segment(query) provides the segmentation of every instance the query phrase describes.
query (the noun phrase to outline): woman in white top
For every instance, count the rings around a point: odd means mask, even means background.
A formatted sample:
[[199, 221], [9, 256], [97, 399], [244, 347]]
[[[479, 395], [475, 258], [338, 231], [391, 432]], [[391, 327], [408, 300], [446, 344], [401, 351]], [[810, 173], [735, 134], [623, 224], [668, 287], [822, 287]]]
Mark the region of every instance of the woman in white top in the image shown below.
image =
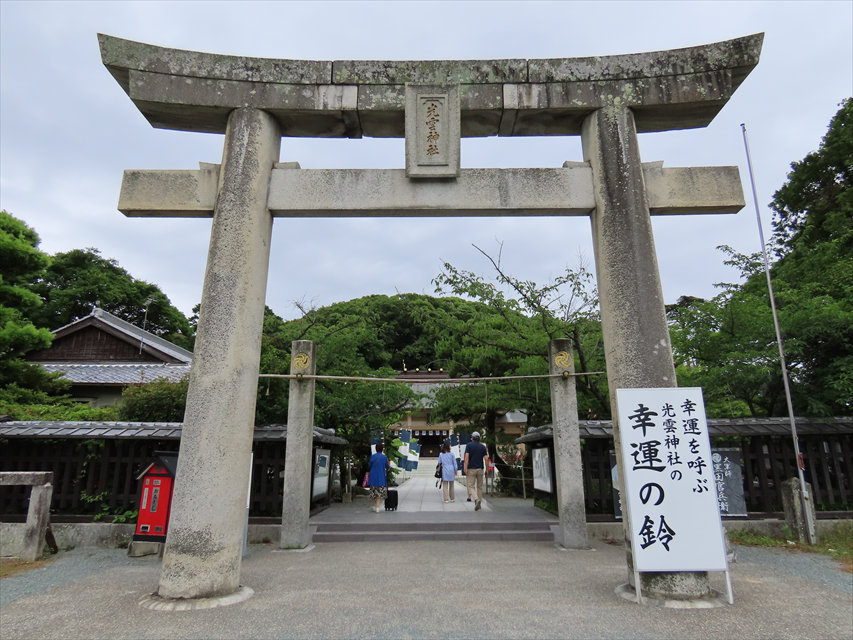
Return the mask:
[[457, 464], [456, 459], [453, 455], [449, 444], [445, 442], [442, 446], [439, 460], [442, 470], [442, 484], [443, 500], [445, 503], [450, 502], [455, 502], [455, 480], [457, 469]]

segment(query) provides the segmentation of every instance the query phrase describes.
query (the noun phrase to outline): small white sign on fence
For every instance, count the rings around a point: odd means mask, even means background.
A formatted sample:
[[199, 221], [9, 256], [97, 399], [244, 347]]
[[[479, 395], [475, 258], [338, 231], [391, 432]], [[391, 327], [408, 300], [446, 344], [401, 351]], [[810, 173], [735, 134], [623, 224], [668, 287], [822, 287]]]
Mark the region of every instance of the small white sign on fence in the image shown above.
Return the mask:
[[653, 388], [649, 389], [618, 389], [616, 393], [626, 496], [622, 497], [623, 508], [627, 506], [635, 570], [645, 572], [668, 571], [728, 571], [724, 537], [718, 504], [707, 424], [701, 388]]
[[537, 448], [532, 450], [533, 476], [533, 485], [535, 489], [548, 493], [552, 493], [550, 453], [547, 448]]

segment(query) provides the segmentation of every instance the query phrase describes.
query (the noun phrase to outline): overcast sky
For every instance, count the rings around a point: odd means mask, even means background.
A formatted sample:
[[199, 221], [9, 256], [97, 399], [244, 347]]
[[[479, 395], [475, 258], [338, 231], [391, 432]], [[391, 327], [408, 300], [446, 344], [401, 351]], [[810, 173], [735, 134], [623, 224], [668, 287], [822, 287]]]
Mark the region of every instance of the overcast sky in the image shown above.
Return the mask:
[[[236, 55], [313, 60], [555, 58], [631, 53], [694, 46], [765, 31], [761, 61], [715, 120], [705, 129], [639, 135], [643, 161], [663, 160], [666, 166], [739, 165], [748, 206], [737, 215], [655, 217], [654, 228], [665, 301], [674, 303], [681, 295], [713, 296], [715, 282], [736, 280], [716, 246], [727, 243], [743, 253], [760, 249], [740, 123], [747, 125], [765, 234], [770, 235], [768, 201], [784, 181], [791, 164], [816, 148], [840, 102], [853, 93], [853, 2], [328, 2], [0, 2], [0, 206], [33, 227], [42, 238], [41, 248], [49, 253], [93, 246], [140, 279], [155, 283], [187, 315], [200, 299], [211, 220], [129, 219], [116, 210], [123, 169], [195, 169], [199, 162], [221, 162], [223, 136], [152, 129], [100, 62], [97, 32], [163, 46]], [[285, 319], [299, 315], [293, 303], [300, 300], [319, 306], [376, 293], [433, 293], [432, 281], [444, 261], [487, 275], [492, 268], [471, 244], [495, 253], [502, 242], [504, 267], [516, 276], [545, 283], [565, 268], [594, 261], [588, 218], [540, 218], [370, 219], [275, 220], [267, 304]], [[579, 137], [462, 139], [462, 167], [560, 167], [565, 160], [582, 160]], [[282, 143], [281, 161], [298, 161], [303, 168], [403, 168], [403, 140], [330, 140], [286, 138]]]

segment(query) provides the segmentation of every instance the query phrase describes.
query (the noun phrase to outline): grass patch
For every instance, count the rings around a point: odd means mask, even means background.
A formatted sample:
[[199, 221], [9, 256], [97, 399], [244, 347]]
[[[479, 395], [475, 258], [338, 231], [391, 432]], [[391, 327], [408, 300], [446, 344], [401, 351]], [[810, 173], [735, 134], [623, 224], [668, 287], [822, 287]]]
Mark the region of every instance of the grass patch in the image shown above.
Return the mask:
[[548, 500], [540, 499], [534, 499], [534, 506], [538, 508], [542, 509], [554, 515], [558, 515], [558, 509], [557, 504]]
[[0, 557], [0, 580], [7, 578], [25, 571], [40, 568], [52, 561], [54, 559], [49, 557], [38, 559], [32, 562], [27, 562], [18, 558], [8, 557]]
[[839, 562], [843, 571], [853, 574], [853, 521], [841, 521], [824, 530], [819, 536], [818, 544], [812, 546], [799, 543], [789, 531], [785, 531], [782, 537], [776, 537], [746, 529], [731, 530], [726, 533], [730, 541], [737, 544], [752, 546], [784, 548], [793, 551], [804, 551], [829, 555]]

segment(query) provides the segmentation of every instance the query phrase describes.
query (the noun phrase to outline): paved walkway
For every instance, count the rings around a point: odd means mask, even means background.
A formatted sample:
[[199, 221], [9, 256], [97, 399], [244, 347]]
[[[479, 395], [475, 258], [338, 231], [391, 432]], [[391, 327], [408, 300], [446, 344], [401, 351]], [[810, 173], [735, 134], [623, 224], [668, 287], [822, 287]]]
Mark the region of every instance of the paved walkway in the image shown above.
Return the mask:
[[[283, 552], [271, 545], [252, 545], [242, 565], [241, 582], [255, 591], [245, 602], [209, 610], [163, 612], [140, 608], [139, 602], [158, 587], [160, 561], [155, 557], [129, 558], [119, 549], [77, 549], [62, 553], [44, 567], [0, 581], [0, 636], [4, 639], [109, 639], [438, 638], [445, 640], [520, 638], [845, 639], [853, 638], [853, 596], [845, 575], [827, 557], [814, 554], [744, 555], [732, 568], [735, 605], [712, 609], [669, 609], [641, 607], [616, 595], [614, 589], [628, 579], [624, 549], [595, 540], [590, 551], [564, 551], [547, 542], [397, 541], [377, 543], [321, 543], [308, 552]], [[364, 498], [334, 506], [313, 518], [457, 518], [545, 517], [528, 502], [487, 497], [479, 513], [463, 499], [446, 506], [430, 492], [429, 478], [403, 484], [399, 512], [371, 513]], [[723, 576], [712, 573], [712, 586], [723, 589]]]
[[422, 462], [418, 472], [403, 478], [399, 487], [394, 487], [398, 492], [398, 508], [396, 512], [390, 511], [372, 512], [369, 507], [370, 503], [364, 496], [358, 496], [350, 503], [336, 503], [311, 518], [311, 524], [327, 522], [355, 522], [400, 521], [405, 522], [428, 521], [504, 521], [508, 520], [521, 521], [531, 520], [558, 521], [555, 516], [533, 506], [532, 499], [524, 500], [520, 498], [497, 498], [484, 491], [480, 511], [476, 511], [474, 502], [466, 502], [467, 492], [464, 476], [458, 476], [455, 485], [455, 502], [444, 504], [441, 487], [436, 487], [436, 480], [433, 476], [435, 461], [428, 459]]

